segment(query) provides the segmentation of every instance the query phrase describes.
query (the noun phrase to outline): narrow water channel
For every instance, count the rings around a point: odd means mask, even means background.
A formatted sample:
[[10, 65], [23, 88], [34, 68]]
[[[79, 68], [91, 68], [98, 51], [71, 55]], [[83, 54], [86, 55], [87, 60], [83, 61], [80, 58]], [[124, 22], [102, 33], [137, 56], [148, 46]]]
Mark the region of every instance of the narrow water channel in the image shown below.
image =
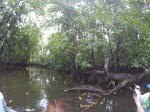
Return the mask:
[[[1, 71], [0, 74], [0, 90], [4, 95], [7, 105], [18, 112], [24, 112], [28, 111], [35, 112], [44, 112], [46, 106], [48, 101], [52, 101], [54, 99], [63, 99], [65, 102], [69, 111], [70, 112], [81, 112], [85, 109], [84, 105], [90, 105], [92, 101], [93, 102], [95, 103], [92, 107], [86, 110], [85, 112], [135, 112], [136, 108], [132, 97], [133, 91], [132, 91], [128, 88], [126, 88], [119, 92], [108, 97], [91, 98], [91, 97], [84, 99], [84, 100], [80, 98], [79, 99], [80, 95], [77, 95], [73, 92], [65, 92], [64, 89], [69, 87], [73, 87], [79, 84], [74, 81], [73, 81], [71, 77], [65, 74], [60, 74], [52, 72], [50, 70], [31, 67], [27, 68], [22, 68], [11, 70]], [[145, 85], [147, 83], [143, 84], [144, 89], [146, 90]]]

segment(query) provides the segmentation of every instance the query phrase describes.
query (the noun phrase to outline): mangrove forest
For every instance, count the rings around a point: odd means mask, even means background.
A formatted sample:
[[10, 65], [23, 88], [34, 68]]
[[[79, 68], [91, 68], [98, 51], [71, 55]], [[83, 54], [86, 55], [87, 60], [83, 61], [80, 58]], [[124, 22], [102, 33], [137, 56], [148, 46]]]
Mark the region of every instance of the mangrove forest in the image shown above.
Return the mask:
[[[65, 91], [91, 91], [93, 96], [102, 95], [106, 96], [116, 92], [125, 86], [137, 84], [149, 79], [150, 75], [150, 0], [0, 0], [0, 70], [11, 70], [17, 67], [27, 67], [32, 65], [40, 67], [44, 67], [53, 71], [64, 72], [70, 74], [74, 78], [81, 82], [81, 85], [70, 88], [65, 88]], [[95, 84], [102, 85], [112, 88], [108, 90], [103, 90], [99, 87], [92, 86]]]

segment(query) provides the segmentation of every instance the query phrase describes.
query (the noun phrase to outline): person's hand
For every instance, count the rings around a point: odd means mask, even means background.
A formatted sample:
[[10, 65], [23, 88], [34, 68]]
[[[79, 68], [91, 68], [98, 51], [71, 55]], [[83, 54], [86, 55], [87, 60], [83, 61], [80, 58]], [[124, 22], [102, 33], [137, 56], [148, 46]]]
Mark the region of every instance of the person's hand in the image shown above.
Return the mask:
[[134, 90], [136, 94], [136, 96], [133, 96], [133, 97], [135, 101], [136, 105], [138, 105], [142, 102], [139, 101], [141, 101], [141, 97], [140, 86], [135, 84], [135, 90]]
[[136, 95], [134, 96], [133, 97], [135, 101], [137, 107], [137, 111], [140, 112], [145, 112], [144, 109], [141, 104], [141, 97], [140, 86], [135, 84], [135, 90], [134, 90]]

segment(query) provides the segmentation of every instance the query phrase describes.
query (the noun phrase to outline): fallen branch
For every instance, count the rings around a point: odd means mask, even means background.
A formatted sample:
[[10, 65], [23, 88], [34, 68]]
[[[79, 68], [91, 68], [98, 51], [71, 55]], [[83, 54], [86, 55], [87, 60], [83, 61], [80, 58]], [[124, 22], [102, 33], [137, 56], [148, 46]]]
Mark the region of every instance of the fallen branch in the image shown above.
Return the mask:
[[103, 93], [104, 92], [101, 88], [88, 85], [81, 85], [83, 86], [79, 86], [71, 88], [66, 89], [67, 91], [71, 90], [75, 90], [88, 91], [92, 91], [100, 93]]

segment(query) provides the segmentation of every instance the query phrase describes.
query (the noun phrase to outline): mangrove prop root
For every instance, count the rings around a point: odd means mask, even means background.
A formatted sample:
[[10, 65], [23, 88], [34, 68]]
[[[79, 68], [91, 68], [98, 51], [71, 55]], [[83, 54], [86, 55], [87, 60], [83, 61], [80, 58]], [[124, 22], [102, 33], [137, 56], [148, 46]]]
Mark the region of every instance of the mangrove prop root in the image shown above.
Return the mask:
[[104, 91], [98, 87], [96, 87], [88, 85], [84, 85], [72, 88], [66, 89], [69, 90], [77, 90], [86, 91], [95, 92], [101, 95], [109, 95], [115, 92], [123, 87], [124, 87], [129, 83], [133, 83], [139, 80], [140, 80], [146, 76], [150, 76], [150, 68], [148, 69], [147, 69], [143, 72], [139, 74], [124, 74], [126, 73], [119, 74], [115, 74], [109, 73], [109, 78], [111, 78], [111, 80], [120, 81], [120, 84], [119, 84], [112, 89], [113, 90], [108, 91]]

